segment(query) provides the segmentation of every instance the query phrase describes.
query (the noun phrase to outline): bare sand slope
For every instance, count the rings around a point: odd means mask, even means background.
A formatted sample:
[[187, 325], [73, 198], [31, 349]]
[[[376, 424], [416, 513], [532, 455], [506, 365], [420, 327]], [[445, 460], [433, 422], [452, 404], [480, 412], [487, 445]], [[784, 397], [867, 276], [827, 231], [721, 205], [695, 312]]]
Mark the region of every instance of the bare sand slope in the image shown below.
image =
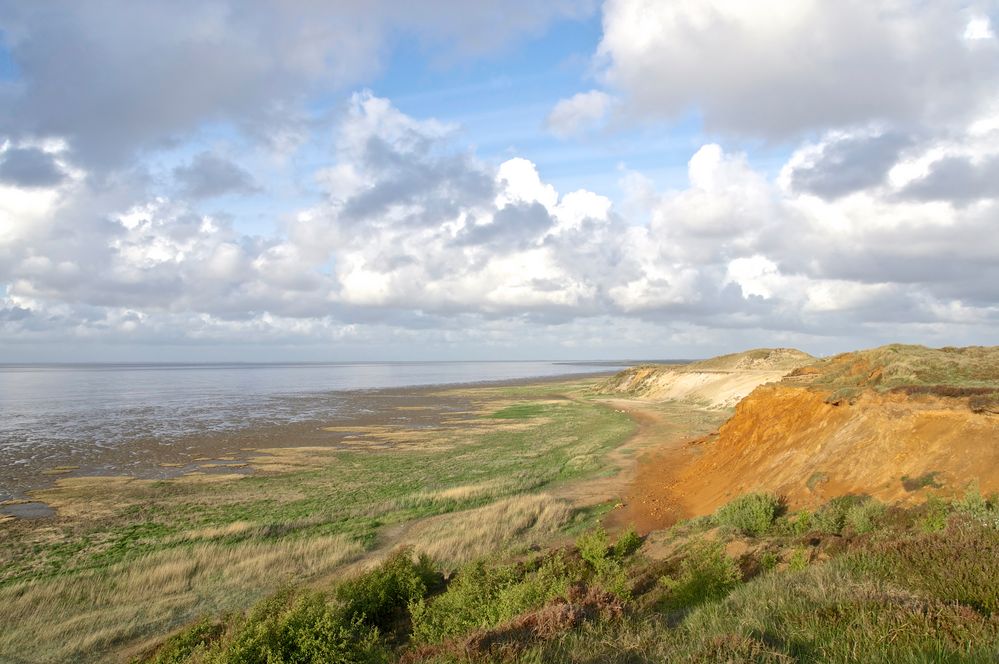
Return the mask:
[[871, 495], [885, 502], [918, 497], [917, 478], [924, 478], [924, 484], [955, 494], [963, 492], [969, 483], [977, 480], [983, 492], [999, 491], [999, 415], [971, 411], [966, 399], [867, 391], [851, 403], [829, 403], [827, 392], [788, 385], [765, 385], [739, 404], [733, 417], [721, 427], [716, 440], [703, 443], [704, 452], [677, 477], [681, 500], [694, 512], [707, 513], [739, 494], [755, 491], [767, 491], [786, 496], [792, 506], [815, 506], [835, 496], [851, 493]]
[[759, 349], [710, 359], [685, 365], [651, 365], [635, 367], [623, 371], [599, 386], [602, 392], [654, 400], [667, 400], [688, 401], [715, 408], [731, 408], [759, 385], [780, 380], [791, 371], [815, 361], [812, 356], [794, 349], [772, 349]]
[[838, 356], [799, 369], [780, 382], [758, 387], [736, 407], [734, 415], [714, 434], [677, 449], [668, 447], [644, 459], [629, 490], [626, 515], [647, 530], [668, 525], [680, 518], [706, 514], [739, 495], [760, 490], [786, 496], [792, 508], [816, 506], [839, 494], [867, 494], [886, 502], [924, 499], [927, 491], [959, 496], [975, 481], [985, 495], [999, 488], [999, 349], [934, 349], [894, 346]]

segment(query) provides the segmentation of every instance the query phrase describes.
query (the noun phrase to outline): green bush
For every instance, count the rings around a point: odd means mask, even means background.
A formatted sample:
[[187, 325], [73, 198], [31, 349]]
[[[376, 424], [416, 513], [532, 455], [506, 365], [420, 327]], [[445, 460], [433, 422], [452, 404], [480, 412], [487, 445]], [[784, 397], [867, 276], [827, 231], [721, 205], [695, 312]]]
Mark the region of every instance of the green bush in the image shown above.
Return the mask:
[[504, 565], [488, 565], [483, 561], [476, 561], [464, 566], [449, 585], [446, 592], [429, 600], [420, 599], [409, 604], [414, 641], [434, 643], [479, 628], [491, 628], [521, 613], [541, 606], [552, 599], [566, 594], [570, 585], [584, 577], [586, 571], [578, 562], [574, 563], [559, 553], [543, 559], [534, 570], [524, 564]]
[[790, 571], [801, 571], [808, 567], [809, 559], [809, 555], [806, 549], [800, 548], [796, 548], [792, 553], [788, 561], [788, 567]]
[[886, 507], [878, 501], [872, 499], [850, 506], [847, 510], [845, 516], [845, 525], [852, 529], [856, 533], [861, 534], [873, 531], [880, 526], [886, 511]]
[[679, 610], [688, 609], [703, 603], [718, 600], [725, 596], [741, 582], [741, 575], [738, 567], [734, 561], [726, 555], [720, 542], [708, 540], [696, 540], [690, 547], [680, 564], [679, 573], [674, 577], [666, 576], [660, 577], [660, 583], [668, 589], [669, 593], [663, 605], [668, 610]]
[[921, 508], [922, 516], [918, 519], [917, 524], [920, 530], [927, 533], [942, 531], [946, 527], [951, 511], [951, 506], [944, 500], [936, 496], [930, 496]]
[[768, 533], [779, 536], [799, 536], [804, 535], [812, 531], [814, 518], [813, 513], [806, 509], [802, 509], [795, 513], [782, 516], [776, 519], [770, 529]]
[[869, 499], [865, 496], [848, 495], [834, 498], [821, 507], [814, 515], [814, 527], [817, 531], [828, 534], [840, 534], [847, 522], [847, 516], [851, 509], [864, 504]]
[[760, 569], [764, 572], [770, 571], [776, 568], [780, 560], [778, 555], [770, 551], [765, 551], [760, 557], [759, 561]]
[[995, 528], [999, 528], [999, 499], [993, 495], [989, 500], [982, 496], [977, 481], [970, 484], [963, 498], [955, 501], [952, 506], [956, 512], [982, 524]]
[[411, 549], [403, 549], [394, 554], [373, 570], [341, 585], [335, 594], [342, 604], [346, 615], [352, 619], [358, 619], [366, 624], [384, 629], [390, 627], [393, 621], [403, 614], [410, 603], [424, 597], [430, 588], [437, 584], [441, 578], [424, 555], [414, 562]]
[[612, 553], [616, 558], [621, 559], [629, 556], [639, 549], [642, 544], [642, 539], [637, 533], [633, 527], [631, 527], [620, 535], [613, 546]]
[[582, 559], [588, 563], [593, 569], [599, 573], [609, 564], [610, 541], [605, 529], [597, 527], [581, 535], [576, 541], [576, 546]]
[[622, 599], [628, 599], [630, 595], [628, 577], [623, 563], [625, 558], [635, 552], [640, 546], [642, 540], [632, 528], [623, 533], [612, 546], [606, 532], [598, 527], [584, 534], [577, 539], [577, 548], [581, 557], [592, 569], [595, 573], [594, 581], [604, 589]]
[[209, 646], [221, 637], [225, 629], [224, 622], [202, 619], [179, 633], [167, 639], [157, 650], [154, 655], [147, 660], [148, 664], [181, 664], [188, 661], [191, 657], [204, 654]]
[[226, 642], [209, 653], [205, 660], [215, 664], [269, 664], [326, 662], [338, 664], [388, 662], [388, 654], [380, 644], [377, 629], [364, 624], [357, 618], [351, 619], [342, 608], [317, 592], [298, 595], [286, 591], [259, 603]]
[[773, 495], [760, 493], [753, 493], [738, 498], [719, 509], [715, 514], [715, 519], [719, 525], [731, 527], [746, 535], [759, 536], [767, 532], [778, 516], [781, 506], [781, 501]]

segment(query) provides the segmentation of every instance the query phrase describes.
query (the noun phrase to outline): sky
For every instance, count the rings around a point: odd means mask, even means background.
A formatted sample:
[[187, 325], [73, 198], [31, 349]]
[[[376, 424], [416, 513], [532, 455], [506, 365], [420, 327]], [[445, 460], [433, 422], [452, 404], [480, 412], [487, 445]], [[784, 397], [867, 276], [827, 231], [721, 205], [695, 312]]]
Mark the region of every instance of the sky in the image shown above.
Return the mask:
[[133, 361], [276, 361], [693, 358], [763, 346], [791, 346], [822, 355], [895, 342], [948, 346], [998, 343], [999, 288], [999, 0], [759, 0], [403, 1], [395, 0], [92, 0], [0, 1], [0, 362]]

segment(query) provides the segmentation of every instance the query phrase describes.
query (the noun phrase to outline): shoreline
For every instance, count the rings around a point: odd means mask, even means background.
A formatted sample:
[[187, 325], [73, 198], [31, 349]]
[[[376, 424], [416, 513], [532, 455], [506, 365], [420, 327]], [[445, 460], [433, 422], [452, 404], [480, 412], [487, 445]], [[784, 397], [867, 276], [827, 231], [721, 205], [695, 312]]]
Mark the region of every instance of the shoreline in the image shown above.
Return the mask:
[[[549, 385], [591, 380], [612, 375], [618, 369], [607, 369], [590, 372], [506, 379], [318, 392], [310, 394], [311, 399], [341, 399], [340, 412], [331, 418], [249, 425], [220, 431], [209, 431], [176, 438], [138, 437], [115, 446], [90, 445], [82, 449], [66, 447], [63, 456], [46, 459], [44, 463], [23, 463], [11, 468], [4, 468], [0, 477], [0, 516], [18, 511], [16, 505], [37, 503], [32, 493], [52, 488], [60, 479], [87, 477], [117, 477], [164, 480], [195, 474], [253, 474], [259, 470], [252, 461], [264, 450], [306, 447], [334, 450], [356, 449], [363, 438], [357, 434], [381, 428], [384, 433], [393, 428], [413, 430], [442, 426], [447, 418], [468, 410], [476, 390]], [[29, 515], [12, 514], [21, 518], [46, 518], [52, 515], [43, 509]]]

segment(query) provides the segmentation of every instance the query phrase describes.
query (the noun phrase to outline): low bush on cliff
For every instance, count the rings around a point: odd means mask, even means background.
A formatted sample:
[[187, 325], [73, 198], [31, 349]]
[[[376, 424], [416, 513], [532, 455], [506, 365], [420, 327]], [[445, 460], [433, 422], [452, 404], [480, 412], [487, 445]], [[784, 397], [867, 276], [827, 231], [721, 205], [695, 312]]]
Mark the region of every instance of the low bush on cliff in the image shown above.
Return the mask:
[[782, 504], [779, 498], [770, 494], [754, 493], [737, 498], [719, 509], [715, 514], [715, 519], [719, 525], [729, 527], [750, 536], [759, 536], [766, 533], [782, 510]]
[[669, 591], [661, 606], [667, 610], [688, 610], [701, 604], [723, 598], [742, 581], [742, 574], [733, 560], [725, 554], [724, 548], [718, 541], [704, 540], [695, 540], [685, 552], [676, 575], [666, 575], [660, 578], [660, 583]]

